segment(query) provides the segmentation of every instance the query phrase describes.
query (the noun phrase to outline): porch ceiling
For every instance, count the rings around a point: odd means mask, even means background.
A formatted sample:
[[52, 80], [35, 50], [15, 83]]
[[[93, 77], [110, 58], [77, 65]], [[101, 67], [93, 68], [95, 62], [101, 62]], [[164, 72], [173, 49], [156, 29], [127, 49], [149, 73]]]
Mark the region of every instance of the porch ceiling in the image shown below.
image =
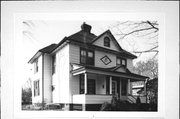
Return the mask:
[[143, 81], [147, 79], [148, 77], [143, 76], [129, 72], [125, 72], [127, 73], [123, 72], [113, 71], [108, 68], [108, 69], [98, 67], [88, 66], [80, 66], [80, 67], [73, 70], [72, 69], [72, 73], [74, 76], [79, 75], [85, 73], [91, 73], [95, 74], [108, 75], [113, 76], [127, 78], [132, 80], [130, 81]]

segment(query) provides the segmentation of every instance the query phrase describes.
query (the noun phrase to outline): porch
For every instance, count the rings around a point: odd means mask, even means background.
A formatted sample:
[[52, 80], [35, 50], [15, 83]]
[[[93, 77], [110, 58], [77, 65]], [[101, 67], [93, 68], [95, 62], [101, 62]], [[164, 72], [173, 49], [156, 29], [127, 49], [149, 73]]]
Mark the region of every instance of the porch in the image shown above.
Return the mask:
[[[145, 84], [145, 80], [148, 77], [146, 77], [131, 73], [129, 71], [122, 69], [121, 71], [123, 72], [113, 71], [110, 69], [105, 69], [101, 68], [93, 67], [76, 66], [72, 71], [72, 74], [74, 77], [79, 76], [79, 94], [73, 94], [72, 99], [72, 103], [75, 104], [85, 104], [83, 105], [90, 104], [102, 104], [105, 102], [111, 102], [112, 96], [115, 96], [121, 100], [129, 101], [131, 103], [136, 103], [136, 101], [137, 97], [134, 97], [132, 94], [132, 85], [131, 83], [135, 81], [144, 81]], [[146, 92], [146, 87], [145, 90], [144, 92]]]
[[109, 102], [109, 104], [112, 98], [112, 95], [108, 95], [98, 94], [92, 94], [94, 95], [90, 94], [75, 94], [77, 95], [73, 95], [73, 104], [101, 104], [105, 102]]

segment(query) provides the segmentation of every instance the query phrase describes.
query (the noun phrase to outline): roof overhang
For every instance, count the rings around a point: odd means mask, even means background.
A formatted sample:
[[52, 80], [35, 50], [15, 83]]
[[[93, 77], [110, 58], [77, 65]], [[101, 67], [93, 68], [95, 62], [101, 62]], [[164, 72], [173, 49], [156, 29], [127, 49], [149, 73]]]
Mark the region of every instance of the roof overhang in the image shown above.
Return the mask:
[[124, 72], [110, 71], [112, 70], [97, 67], [81, 66], [77, 67], [76, 65], [76, 68], [71, 71], [73, 76], [79, 75], [85, 73], [90, 73], [95, 74], [106, 75], [120, 77], [124, 78], [131, 79], [131, 81], [145, 81], [148, 77], [143, 76], [136, 74], [128, 72], [130, 73], [126, 73]]
[[38, 57], [42, 55], [42, 52], [39, 51], [27, 62], [32, 64]]

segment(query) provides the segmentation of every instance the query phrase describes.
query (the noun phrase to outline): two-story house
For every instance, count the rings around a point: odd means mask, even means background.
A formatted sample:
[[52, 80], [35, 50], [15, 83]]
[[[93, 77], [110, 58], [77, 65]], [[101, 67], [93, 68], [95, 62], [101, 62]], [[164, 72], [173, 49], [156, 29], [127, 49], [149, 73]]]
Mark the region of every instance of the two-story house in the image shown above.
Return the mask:
[[99, 105], [105, 102], [110, 102], [113, 95], [117, 96], [122, 100], [128, 100], [128, 98], [132, 92], [132, 87], [131, 83], [137, 81], [145, 81], [147, 77], [139, 75], [132, 73], [132, 68], [133, 66], [132, 61], [136, 56], [124, 50], [123, 50], [110, 31], [108, 30], [98, 36], [92, 33], [91, 32], [91, 26], [85, 23], [83, 23], [80, 31], [63, 39], [57, 44], [52, 44], [46, 47], [39, 50], [28, 62], [34, 65], [34, 74], [32, 78], [33, 79], [32, 98], [32, 103], [58, 103], [67, 107], [74, 108], [79, 108], [83, 110], [89, 110], [93, 106]]

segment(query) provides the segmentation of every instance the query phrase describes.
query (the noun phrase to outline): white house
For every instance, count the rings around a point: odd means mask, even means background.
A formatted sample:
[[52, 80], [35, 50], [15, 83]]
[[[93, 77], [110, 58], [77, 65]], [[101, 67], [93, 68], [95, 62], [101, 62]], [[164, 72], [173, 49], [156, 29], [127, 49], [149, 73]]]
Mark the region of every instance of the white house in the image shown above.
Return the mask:
[[139, 75], [132, 73], [132, 61], [136, 56], [124, 50], [123, 50], [110, 31], [108, 30], [98, 36], [94, 35], [91, 31], [91, 26], [85, 23], [83, 23], [80, 31], [63, 39], [57, 44], [52, 44], [46, 47], [39, 50], [28, 62], [34, 65], [34, 74], [32, 78], [33, 79], [32, 100], [33, 103], [57, 103], [69, 107], [70, 110], [75, 109], [90, 110], [91, 107], [99, 105], [105, 102], [110, 102], [113, 95], [115, 95], [122, 100], [127, 100], [133, 102], [132, 97], [132, 82], [139, 81], [145, 81], [147, 77]]

